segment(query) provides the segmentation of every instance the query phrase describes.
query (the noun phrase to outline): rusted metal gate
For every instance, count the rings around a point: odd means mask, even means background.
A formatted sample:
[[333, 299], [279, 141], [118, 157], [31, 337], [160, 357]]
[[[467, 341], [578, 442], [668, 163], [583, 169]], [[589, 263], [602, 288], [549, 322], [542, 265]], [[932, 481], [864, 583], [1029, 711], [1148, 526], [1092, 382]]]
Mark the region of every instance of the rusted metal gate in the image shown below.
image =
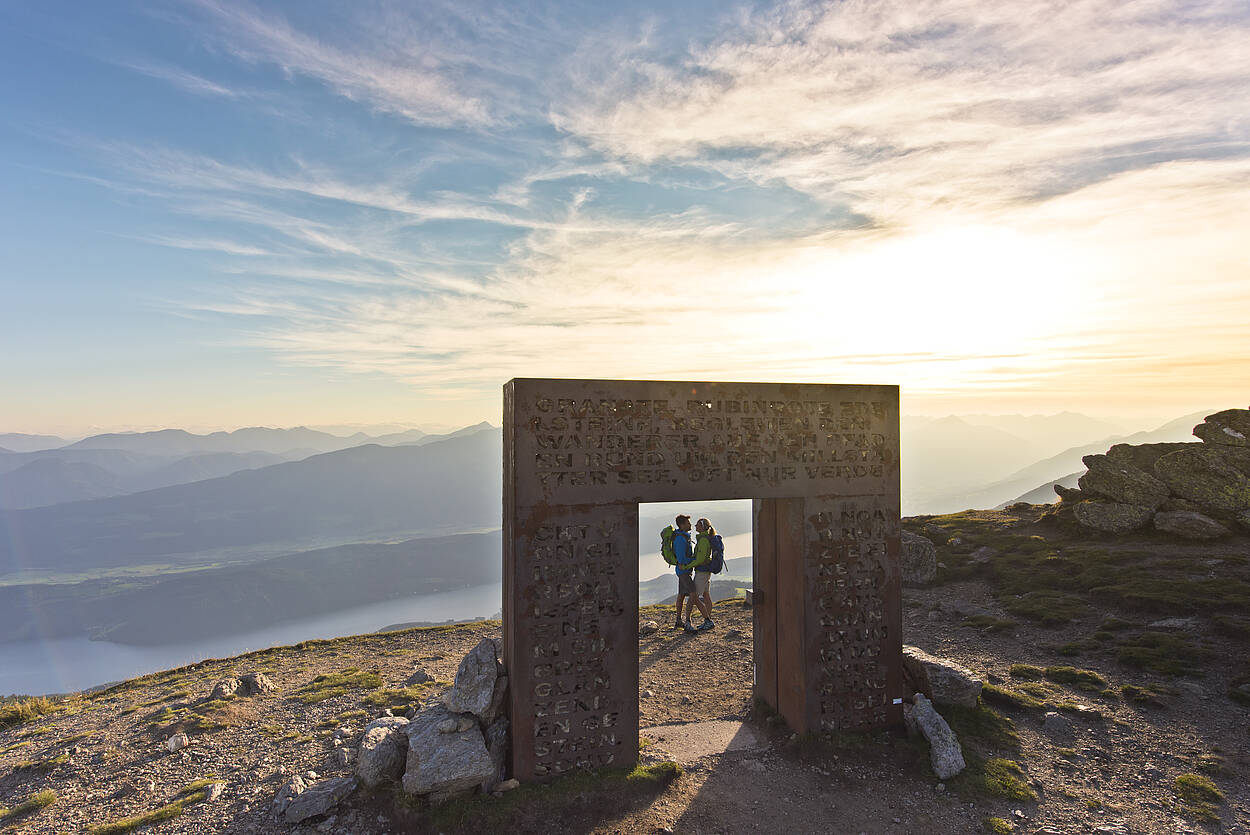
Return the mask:
[[798, 732], [873, 729], [901, 723], [902, 690], [899, 495], [898, 388], [892, 386], [515, 379], [504, 387], [504, 652], [510, 678], [513, 775], [522, 780], [541, 780], [576, 769], [630, 765], [638, 757], [637, 532], [639, 502], [754, 499], [754, 622], [755, 692]]

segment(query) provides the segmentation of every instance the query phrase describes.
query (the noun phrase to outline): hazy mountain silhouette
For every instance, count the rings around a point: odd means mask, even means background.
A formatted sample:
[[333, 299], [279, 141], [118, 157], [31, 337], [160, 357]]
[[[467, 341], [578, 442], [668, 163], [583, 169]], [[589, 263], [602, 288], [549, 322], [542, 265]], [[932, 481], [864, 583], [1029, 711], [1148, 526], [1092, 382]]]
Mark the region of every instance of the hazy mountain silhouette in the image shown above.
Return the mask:
[[1005, 478], [976, 489], [948, 495], [941, 500], [942, 509], [924, 511], [932, 513], [952, 512], [970, 508], [992, 508], [1012, 502], [1026, 494], [1037, 495], [1034, 491], [1040, 488], [1050, 489], [1050, 495], [1054, 497], [1052, 484], [1075, 472], [1078, 476], [1085, 471], [1081, 460], [1084, 455], [1105, 453], [1112, 444], [1121, 443], [1139, 444], [1148, 443], [1199, 441], [1192, 435], [1193, 427], [1218, 409], [1206, 409], [1171, 421], [1155, 429], [1122, 436], [1108, 437], [1068, 449], [1063, 452], [1023, 468]]
[[182, 456], [212, 452], [266, 452], [278, 454], [297, 449], [305, 449], [321, 453], [334, 451], [369, 442], [370, 438], [362, 433], [345, 438], [301, 427], [281, 429], [252, 427], [226, 432], [217, 432], [201, 435], [178, 429], [168, 429], [149, 432], [129, 433], [110, 433], [91, 436], [64, 448], [69, 449], [112, 449], [167, 456]]
[[499, 526], [503, 439], [499, 430], [491, 429], [418, 446], [385, 447], [371, 444], [217, 478], [116, 497], [0, 513], [0, 574], [22, 569], [84, 570], [154, 562], [204, 562], [213, 550], [346, 542], [425, 532], [454, 532]]
[[1058, 496], [1054, 490], [1056, 484], [1070, 488], [1075, 488], [1080, 477], [1084, 474], [1085, 470], [1083, 469], [1046, 483], [1010, 500], [1001, 503], [993, 509], [1002, 509], [1018, 502], [1026, 502], [1030, 504], [1050, 504], [1058, 501]]
[[307, 457], [316, 453], [310, 450], [294, 450], [282, 455], [264, 452], [240, 453], [205, 453], [183, 457], [142, 454], [117, 450], [59, 449], [0, 456], [0, 508], [21, 509], [125, 494], [223, 476], [239, 471]]
[[1032, 459], [1039, 459], [1053, 455], [1088, 440], [1125, 434], [1127, 428], [1123, 425], [1073, 412], [1063, 412], [1050, 415], [1024, 415], [1020, 414], [1002, 415], [968, 414], [958, 416], [960, 420], [974, 426], [985, 426], [1017, 436], [1027, 442], [1033, 449]]
[[94, 463], [67, 461], [55, 458], [37, 458], [10, 471], [0, 473], [0, 508], [27, 508], [72, 501], [100, 498], [119, 495], [129, 491], [118, 484], [118, 477], [112, 472]]
[[0, 455], [0, 473], [11, 472], [36, 461], [47, 460], [60, 461], [66, 463], [85, 463], [94, 465], [106, 470], [121, 479], [152, 471], [177, 459], [165, 456], [159, 456], [115, 450], [75, 449], [55, 449]]
[[66, 444], [66, 440], [57, 436], [17, 433], [0, 433], [0, 452], [25, 452], [62, 447]]
[[[13, 474], [0, 482], [0, 508], [19, 509], [127, 494], [224, 476], [240, 471], [304, 458], [321, 453], [372, 443], [384, 445], [422, 445], [491, 428], [484, 422], [443, 435], [430, 435], [416, 428], [375, 438], [359, 433], [344, 438], [300, 427], [289, 429], [256, 428], [199, 435], [176, 429], [138, 433], [113, 433], [94, 436], [62, 448], [15, 454], [0, 453], [0, 474]], [[30, 465], [39, 460], [54, 460], [60, 464]], [[231, 446], [237, 451], [220, 451]], [[291, 446], [302, 443], [314, 446]]]
[[1032, 445], [1020, 437], [992, 427], [974, 426], [957, 417], [952, 416], [939, 419], [909, 419], [903, 422], [900, 445], [901, 475], [904, 515], [926, 512], [940, 512], [931, 508], [942, 505], [944, 497], [953, 492], [973, 489], [1000, 478], [1035, 459]]

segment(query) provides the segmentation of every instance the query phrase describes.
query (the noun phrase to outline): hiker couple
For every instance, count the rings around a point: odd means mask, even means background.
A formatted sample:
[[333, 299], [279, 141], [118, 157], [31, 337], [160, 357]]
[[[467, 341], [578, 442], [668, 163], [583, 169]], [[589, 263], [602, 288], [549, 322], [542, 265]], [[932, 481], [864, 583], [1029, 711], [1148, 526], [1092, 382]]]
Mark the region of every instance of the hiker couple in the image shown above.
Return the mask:
[[[676, 515], [675, 526], [667, 526], [661, 533], [661, 553], [667, 563], [674, 566], [678, 581], [675, 627], [690, 632], [706, 631], [714, 628], [711, 612], [710, 578], [712, 574], [722, 571], [724, 560], [723, 542], [707, 518], [701, 518], [695, 523], [696, 539], [692, 544], [690, 533], [691, 529], [690, 515]], [[695, 605], [705, 617], [703, 623], [696, 628], [691, 625], [690, 618]], [[681, 615], [685, 603], [685, 616]]]

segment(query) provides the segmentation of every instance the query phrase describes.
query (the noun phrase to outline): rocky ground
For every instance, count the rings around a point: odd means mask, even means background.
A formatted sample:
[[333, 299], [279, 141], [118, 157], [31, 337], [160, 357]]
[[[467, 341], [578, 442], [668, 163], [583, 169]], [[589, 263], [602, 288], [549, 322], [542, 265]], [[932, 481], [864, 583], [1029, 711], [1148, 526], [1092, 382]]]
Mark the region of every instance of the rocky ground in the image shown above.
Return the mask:
[[[405, 802], [401, 792], [356, 792], [328, 818], [295, 827], [273, 822], [269, 808], [278, 789], [294, 774], [348, 775], [354, 742], [369, 719], [428, 700], [449, 685], [460, 659], [483, 637], [499, 637], [499, 624], [488, 622], [306, 643], [145, 677], [94, 695], [51, 706], [58, 712], [0, 730], [0, 822], [12, 832], [129, 831], [147, 814], [158, 832], [466, 832], [503, 824], [517, 832], [643, 832], [1086, 833], [1250, 832], [1250, 706], [1233, 695], [1249, 679], [1250, 606], [1232, 593], [1250, 589], [1250, 546], [1245, 538], [1198, 545], [1146, 537], [1099, 542], [1038, 520], [1042, 508], [908, 520], [908, 527], [934, 539], [942, 565], [935, 585], [904, 591], [904, 642], [970, 667], [990, 683], [977, 709], [939, 708], [960, 737], [969, 767], [946, 783], [932, 776], [925, 744], [901, 733], [802, 739], [751, 707], [752, 651], [750, 610], [736, 602], [717, 605], [717, 629], [693, 636], [671, 628], [671, 609], [644, 608], [639, 621], [657, 620], [661, 630], [639, 638], [643, 762], [676, 758], [684, 772], [571, 779], [431, 810]], [[757, 744], [724, 754], [676, 749], [662, 725], [745, 719]], [[263, 671], [280, 692], [251, 698], [206, 700], [222, 678]], [[165, 740], [184, 729], [190, 746], [171, 753]], [[1086, 577], [1091, 566], [1112, 566], [1102, 579]], [[1161, 586], [1128, 582], [1145, 577], [1164, 578]], [[419, 669], [434, 681], [409, 684]], [[1199, 796], [1207, 784], [1221, 795]]]

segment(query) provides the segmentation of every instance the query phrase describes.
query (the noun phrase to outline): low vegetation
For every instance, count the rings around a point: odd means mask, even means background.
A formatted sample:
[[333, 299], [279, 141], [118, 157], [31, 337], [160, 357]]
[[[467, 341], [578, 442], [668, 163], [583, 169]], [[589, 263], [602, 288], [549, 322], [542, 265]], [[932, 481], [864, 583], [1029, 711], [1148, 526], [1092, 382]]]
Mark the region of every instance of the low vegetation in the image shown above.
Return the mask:
[[1039, 680], [1045, 677], [1045, 672], [1044, 668], [1032, 665], [1024, 664], [1012, 664], [1009, 669], [1009, 675], [1013, 678], [1029, 680]]
[[56, 802], [59, 798], [56, 791], [49, 789], [35, 793], [11, 808], [0, 807], [0, 825], [5, 825], [38, 812]]
[[45, 697], [33, 697], [31, 698], [17, 698], [0, 705], [0, 729], [4, 729], [17, 726], [44, 716], [48, 716], [60, 712], [62, 706]]
[[984, 820], [985, 830], [996, 835], [1010, 835], [1013, 831], [1011, 824], [1007, 821], [998, 817], [989, 817]]
[[1224, 795], [1208, 777], [1193, 773], [1184, 773], [1174, 779], [1173, 790], [1179, 801], [1181, 813], [1200, 821], [1209, 822], [1218, 821], [1219, 817], [1216, 811], [1217, 804], [1224, 802]]
[[1170, 633], [1147, 631], [1131, 636], [1118, 644], [1117, 659], [1120, 663], [1149, 671], [1172, 676], [1190, 676], [1198, 674], [1200, 666], [1209, 653], [1196, 645], [1186, 637]]
[[963, 625], [979, 629], [983, 631], [990, 632], [1007, 631], [1015, 628], [1017, 624], [1014, 620], [1000, 618], [990, 615], [974, 615], [964, 619]]
[[1120, 686], [1120, 694], [1126, 702], [1139, 705], [1148, 705], [1154, 707], [1166, 707], [1165, 692], [1153, 685], [1141, 686], [1130, 684]]
[[364, 671], [354, 667], [349, 667], [338, 673], [319, 675], [308, 684], [298, 689], [292, 694], [292, 698], [306, 705], [316, 703], [345, 694], [351, 690], [363, 689], [368, 690], [381, 688], [383, 684], [381, 677], [377, 671]]
[[1014, 760], [998, 757], [984, 758], [974, 752], [964, 751], [966, 765], [965, 770], [949, 782], [957, 789], [972, 796], [997, 797], [1019, 801], [1037, 801], [1037, 795], [1024, 779], [1024, 772], [1019, 763]]
[[363, 710], [347, 711], [336, 716], [327, 718], [318, 723], [317, 728], [330, 729], [349, 724], [355, 721], [368, 718], [370, 714]]
[[1037, 800], [1037, 795], [1023, 778], [1024, 773], [1020, 765], [1015, 761], [1002, 758], [993, 758], [981, 764], [982, 779], [987, 793], [993, 795], [1015, 800]]
[[172, 802], [147, 813], [122, 819], [88, 829], [89, 835], [121, 835], [140, 828], [171, 820], [181, 815], [187, 806], [204, 800], [206, 796], [203, 791]]
[[982, 699], [988, 702], [1018, 709], [1033, 710], [1039, 709], [1045, 706], [1045, 702], [1033, 696], [1019, 691], [990, 684], [985, 684], [982, 690]]
[[50, 772], [58, 766], [68, 762], [70, 757], [66, 754], [59, 755], [38, 760], [31, 760], [18, 763], [14, 768], [14, 772]]
[[434, 681], [398, 689], [380, 688], [365, 694], [361, 700], [362, 704], [375, 707], [389, 708], [395, 711], [403, 712], [409, 707], [417, 705], [425, 699], [432, 687], [441, 689], [450, 686], [451, 682], [439, 681]]
[[[1213, 566], [1208, 553], [1177, 556], [1173, 550], [1162, 552], [1131, 541], [1124, 545], [1104, 545], [1088, 542], [1088, 533], [1048, 527], [1045, 537], [1031, 532], [1038, 529], [1014, 516], [999, 511], [966, 511], [938, 516], [919, 516], [905, 520], [907, 528], [934, 541], [940, 564], [937, 582], [978, 578], [989, 585], [1002, 607], [1013, 615], [1048, 626], [1057, 626], [1091, 614], [1094, 606], [1114, 605], [1125, 609], [1183, 615], [1201, 613], [1222, 616], [1221, 625], [1232, 633], [1244, 634], [1250, 625], [1241, 615], [1250, 607], [1250, 579], [1244, 555], [1226, 554]], [[1101, 631], [1114, 631], [1129, 624], [1114, 616], [1100, 626]], [[980, 548], [991, 548], [992, 557], [972, 559]]]
[[1045, 668], [1044, 673], [1045, 678], [1056, 683], [1067, 685], [1083, 691], [1097, 692], [1107, 688], [1107, 681], [1099, 674], [1093, 670], [1079, 669], [1069, 666], [1053, 666]]

